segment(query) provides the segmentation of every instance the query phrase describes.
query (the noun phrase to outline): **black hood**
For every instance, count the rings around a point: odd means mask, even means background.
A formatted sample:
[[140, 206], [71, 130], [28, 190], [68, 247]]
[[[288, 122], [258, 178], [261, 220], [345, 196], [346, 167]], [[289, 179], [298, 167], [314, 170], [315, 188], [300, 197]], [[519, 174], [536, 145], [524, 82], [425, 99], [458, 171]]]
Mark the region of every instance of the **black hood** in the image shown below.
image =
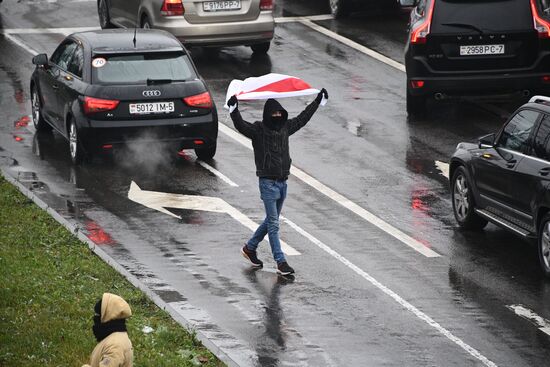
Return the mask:
[[116, 319], [105, 323], [101, 323], [101, 310], [102, 300], [99, 300], [94, 307], [94, 318], [93, 316], [94, 324], [92, 328], [93, 333], [97, 341], [99, 342], [101, 341], [111, 334], [115, 332], [127, 332], [126, 323], [125, 325], [126, 319]]
[[[263, 117], [263, 122], [267, 127], [271, 129], [278, 130], [285, 124], [288, 118], [288, 113], [277, 100], [273, 99], [268, 99], [265, 104], [264, 108]], [[272, 118], [272, 114], [277, 111], [281, 111], [282, 116], [279, 121]]]

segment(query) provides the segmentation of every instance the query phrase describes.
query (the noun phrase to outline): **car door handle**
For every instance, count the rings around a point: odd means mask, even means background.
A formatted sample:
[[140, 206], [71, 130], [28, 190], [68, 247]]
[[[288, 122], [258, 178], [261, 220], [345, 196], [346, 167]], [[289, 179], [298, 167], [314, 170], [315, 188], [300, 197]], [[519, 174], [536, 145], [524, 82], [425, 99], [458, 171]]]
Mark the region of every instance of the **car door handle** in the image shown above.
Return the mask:
[[550, 167], [547, 167], [543, 168], [539, 170], [539, 174], [542, 176], [548, 176], [550, 173]]
[[508, 161], [507, 160], [506, 167], [508, 168], [512, 168], [516, 165], [517, 161], [518, 160], [513, 159]]
[[60, 88], [59, 87], [57, 84], [53, 84], [52, 87], [55, 91], [56, 90]]

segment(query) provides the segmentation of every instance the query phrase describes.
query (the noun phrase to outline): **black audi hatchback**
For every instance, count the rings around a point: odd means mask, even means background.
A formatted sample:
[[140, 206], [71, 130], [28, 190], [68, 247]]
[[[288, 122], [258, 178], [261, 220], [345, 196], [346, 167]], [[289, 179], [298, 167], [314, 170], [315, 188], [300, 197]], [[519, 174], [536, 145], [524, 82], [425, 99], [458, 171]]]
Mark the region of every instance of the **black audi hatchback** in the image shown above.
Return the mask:
[[540, 264], [545, 275], [550, 277], [550, 97], [535, 96], [513, 114], [498, 133], [482, 137], [477, 144], [460, 143], [451, 159], [450, 170], [452, 202], [455, 217], [460, 226], [469, 229], [482, 229], [490, 221], [524, 238], [537, 240]]
[[517, 93], [526, 95], [539, 93], [546, 95], [550, 92], [550, 1], [546, 0], [416, 0], [416, 7], [411, 13], [408, 42], [405, 51], [405, 59], [407, 78], [407, 110], [409, 114], [420, 114], [426, 112], [426, 102], [428, 98], [442, 99], [449, 97], [471, 95], [507, 95]]
[[198, 157], [204, 160], [212, 159], [216, 151], [218, 129], [217, 112], [208, 89], [198, 73], [187, 51], [175, 37], [162, 30], [107, 30], [76, 33], [69, 36], [60, 44], [49, 59], [46, 54], [40, 54], [32, 58], [36, 68], [32, 76], [30, 86], [34, 126], [38, 130], [54, 128], [69, 141], [70, 154], [73, 162], [78, 163], [85, 157], [134, 141], [167, 143], [178, 149], [194, 149]]

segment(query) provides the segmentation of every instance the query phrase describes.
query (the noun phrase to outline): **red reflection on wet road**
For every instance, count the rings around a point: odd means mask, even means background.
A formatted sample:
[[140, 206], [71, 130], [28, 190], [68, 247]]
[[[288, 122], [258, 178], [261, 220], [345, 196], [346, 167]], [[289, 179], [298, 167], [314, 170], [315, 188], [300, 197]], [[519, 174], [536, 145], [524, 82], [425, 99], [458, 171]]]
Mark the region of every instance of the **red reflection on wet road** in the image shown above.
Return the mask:
[[14, 125], [16, 129], [27, 127], [30, 121], [30, 120], [29, 116], [24, 116], [17, 120]]
[[87, 235], [95, 244], [100, 245], [111, 245], [115, 244], [115, 242], [110, 235], [103, 230], [96, 222], [92, 221], [88, 221], [86, 224]]

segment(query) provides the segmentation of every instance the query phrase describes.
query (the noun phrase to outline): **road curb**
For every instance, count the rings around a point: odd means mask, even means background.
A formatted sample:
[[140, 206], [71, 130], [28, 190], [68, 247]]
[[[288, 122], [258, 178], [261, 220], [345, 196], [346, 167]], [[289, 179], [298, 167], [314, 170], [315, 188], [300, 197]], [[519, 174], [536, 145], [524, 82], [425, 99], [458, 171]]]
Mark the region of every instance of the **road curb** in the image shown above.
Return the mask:
[[39, 207], [45, 211], [55, 220], [88, 246], [90, 250], [129, 281], [134, 286], [142, 291], [160, 308], [165, 311], [175, 320], [189, 332], [193, 331], [197, 339], [218, 358], [228, 366], [233, 367], [246, 367], [237, 362], [200, 331], [195, 329], [193, 323], [185, 318], [174, 308], [168, 303], [163, 300], [135, 276], [133, 275], [97, 245], [81, 231], [78, 224], [63, 217], [30, 190], [17, 180], [6, 172], [5, 168], [0, 168], [0, 172], [5, 179], [19, 190], [24, 195], [35, 203]]

